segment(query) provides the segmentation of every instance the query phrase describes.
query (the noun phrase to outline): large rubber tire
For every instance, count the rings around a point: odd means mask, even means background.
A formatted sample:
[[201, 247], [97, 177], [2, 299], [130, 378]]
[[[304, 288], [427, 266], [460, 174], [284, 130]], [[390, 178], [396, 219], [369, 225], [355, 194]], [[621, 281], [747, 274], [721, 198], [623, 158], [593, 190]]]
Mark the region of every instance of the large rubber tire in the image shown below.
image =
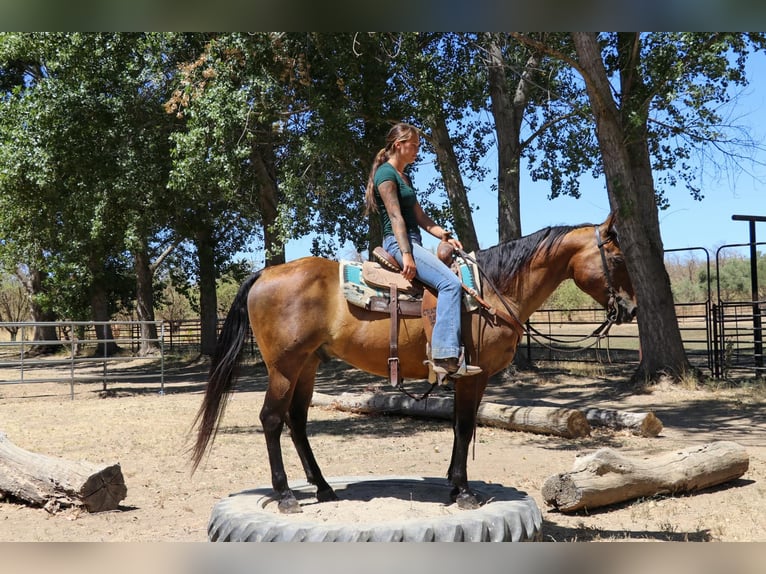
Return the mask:
[[[298, 542], [323, 541], [327, 542], [386, 541], [423, 542], [471, 541], [536, 541], [541, 539], [542, 515], [535, 501], [525, 493], [500, 485], [472, 481], [469, 485], [489, 502], [474, 510], [465, 510], [452, 514], [390, 522], [352, 523], [338, 523], [307, 520], [302, 514], [279, 514], [275, 509], [276, 505], [271, 487], [265, 487], [234, 494], [214, 505], [208, 527], [209, 541]], [[370, 487], [380, 491], [380, 496], [397, 496], [415, 500], [433, 501], [437, 495], [444, 495], [439, 500], [449, 500], [450, 485], [445, 479], [414, 477], [389, 476], [376, 478], [358, 477], [335, 478], [328, 480], [340, 500], [369, 500]], [[294, 485], [292, 489], [299, 501], [312, 497], [315, 487], [304, 482]]]

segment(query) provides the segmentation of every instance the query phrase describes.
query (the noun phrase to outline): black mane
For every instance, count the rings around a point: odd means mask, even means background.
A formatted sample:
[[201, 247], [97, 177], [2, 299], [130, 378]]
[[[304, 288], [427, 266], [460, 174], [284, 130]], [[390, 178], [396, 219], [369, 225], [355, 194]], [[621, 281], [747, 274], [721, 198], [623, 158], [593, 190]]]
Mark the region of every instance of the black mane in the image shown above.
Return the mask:
[[502, 291], [507, 290], [513, 277], [527, 266], [535, 253], [542, 249], [549, 251], [568, 233], [581, 226], [563, 226], [547, 227], [529, 235], [482, 250], [477, 253], [477, 261], [484, 274]]

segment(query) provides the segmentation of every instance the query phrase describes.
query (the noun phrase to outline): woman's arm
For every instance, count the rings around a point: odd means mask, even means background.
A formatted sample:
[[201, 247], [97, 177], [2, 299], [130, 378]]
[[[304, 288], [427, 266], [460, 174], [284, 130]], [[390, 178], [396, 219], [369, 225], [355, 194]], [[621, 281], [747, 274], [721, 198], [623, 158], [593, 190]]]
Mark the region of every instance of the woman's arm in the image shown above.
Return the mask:
[[433, 236], [449, 243], [459, 249], [463, 249], [461, 242], [455, 238], [452, 237], [452, 233], [446, 230], [442, 227], [434, 222], [423, 210], [419, 203], [416, 202], [414, 209], [416, 220], [420, 226]]
[[404, 219], [402, 215], [398, 198], [396, 182], [391, 181], [385, 181], [378, 184], [378, 190], [390, 219], [393, 233], [402, 254], [403, 262], [403, 268], [401, 273], [406, 279], [410, 280], [414, 278], [416, 273], [416, 267], [414, 259], [411, 252], [411, 247]]

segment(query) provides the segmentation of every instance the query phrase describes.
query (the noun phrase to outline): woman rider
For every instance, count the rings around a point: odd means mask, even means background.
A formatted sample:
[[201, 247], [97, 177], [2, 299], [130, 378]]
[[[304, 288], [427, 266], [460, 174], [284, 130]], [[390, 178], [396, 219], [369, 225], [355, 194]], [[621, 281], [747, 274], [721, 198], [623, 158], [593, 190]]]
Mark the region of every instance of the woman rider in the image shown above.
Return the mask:
[[434, 254], [422, 246], [421, 228], [435, 237], [447, 242], [456, 248], [462, 249], [462, 244], [446, 230], [434, 222], [421, 208], [409, 177], [404, 174], [405, 167], [414, 162], [418, 153], [420, 140], [417, 128], [405, 123], [398, 123], [391, 128], [386, 138], [386, 145], [376, 155], [369, 175], [365, 197], [367, 213], [379, 212], [383, 234], [383, 248], [396, 259], [402, 268], [401, 274], [408, 280], [415, 278], [438, 291], [435, 323], [431, 339], [431, 353], [432, 367], [436, 373], [453, 377], [471, 375], [481, 372], [480, 367], [466, 365], [461, 345], [461, 308], [462, 288], [460, 279]]

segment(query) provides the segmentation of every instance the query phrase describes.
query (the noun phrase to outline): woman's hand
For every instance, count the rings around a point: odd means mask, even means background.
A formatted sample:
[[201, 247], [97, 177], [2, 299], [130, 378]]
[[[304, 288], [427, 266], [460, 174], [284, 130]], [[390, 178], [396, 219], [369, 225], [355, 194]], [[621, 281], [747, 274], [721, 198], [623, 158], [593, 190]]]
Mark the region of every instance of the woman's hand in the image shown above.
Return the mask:
[[406, 280], [412, 281], [415, 276], [417, 271], [415, 262], [413, 257], [411, 253], [402, 253], [403, 264], [401, 274]]
[[450, 238], [445, 241], [457, 249], [463, 250], [463, 248], [462, 244], [458, 239], [450, 237]]

